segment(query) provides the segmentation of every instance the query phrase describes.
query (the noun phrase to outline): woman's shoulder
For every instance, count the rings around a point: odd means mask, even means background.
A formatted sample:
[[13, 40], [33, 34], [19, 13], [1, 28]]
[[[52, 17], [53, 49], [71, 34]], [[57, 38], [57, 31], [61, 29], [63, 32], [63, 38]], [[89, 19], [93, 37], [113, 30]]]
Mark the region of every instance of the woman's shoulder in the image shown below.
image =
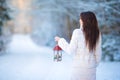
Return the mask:
[[75, 29], [73, 32], [73, 34], [78, 34], [82, 33], [81, 29]]

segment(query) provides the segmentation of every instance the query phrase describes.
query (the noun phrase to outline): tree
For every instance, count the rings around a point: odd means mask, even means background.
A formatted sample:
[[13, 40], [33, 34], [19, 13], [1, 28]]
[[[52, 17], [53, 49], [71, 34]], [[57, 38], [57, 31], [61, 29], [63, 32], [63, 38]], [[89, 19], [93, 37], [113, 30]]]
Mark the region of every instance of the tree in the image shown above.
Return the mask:
[[9, 8], [7, 6], [6, 0], [0, 0], [0, 51], [3, 49], [4, 45], [4, 43], [2, 33], [3, 24], [8, 20], [10, 20], [10, 17], [8, 13], [9, 12]]

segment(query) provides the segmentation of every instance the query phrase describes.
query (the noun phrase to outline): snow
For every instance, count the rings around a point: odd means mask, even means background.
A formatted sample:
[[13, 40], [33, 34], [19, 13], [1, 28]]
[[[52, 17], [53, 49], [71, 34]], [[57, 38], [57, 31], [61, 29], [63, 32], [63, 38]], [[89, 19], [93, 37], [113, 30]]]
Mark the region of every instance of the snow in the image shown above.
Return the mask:
[[[33, 42], [30, 36], [31, 35], [25, 35], [17, 34], [13, 36], [12, 41], [7, 47], [7, 53], [2, 55], [0, 55], [0, 80], [70, 80], [71, 70], [72, 56], [68, 55], [63, 52], [63, 60], [60, 62], [54, 62], [53, 59], [53, 51], [51, 47], [41, 46], [39, 46]], [[97, 80], [120, 80], [120, 73], [118, 72], [120, 67], [120, 62], [101, 62], [97, 69]]]

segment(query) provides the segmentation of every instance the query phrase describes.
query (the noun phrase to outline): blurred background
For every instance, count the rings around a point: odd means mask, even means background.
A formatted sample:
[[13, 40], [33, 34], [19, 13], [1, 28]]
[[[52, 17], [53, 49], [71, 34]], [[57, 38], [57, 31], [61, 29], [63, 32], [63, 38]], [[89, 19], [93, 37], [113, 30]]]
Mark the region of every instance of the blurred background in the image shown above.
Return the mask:
[[73, 31], [75, 28], [79, 28], [79, 16], [81, 12], [86, 11], [92, 11], [96, 14], [101, 32], [102, 32], [102, 45], [103, 55], [102, 59], [105, 61], [120, 61], [120, 0], [0, 0], [0, 53], [5, 53], [6, 49], [7, 50], [6, 46], [11, 42], [12, 38], [13, 35], [18, 34], [30, 35], [31, 38], [36, 45], [43, 46], [53, 47], [55, 45], [54, 38], [57, 35], [61, 37], [64, 37], [69, 42]]
[[54, 55], [52, 54], [56, 53], [52, 50], [56, 44], [55, 40], [54, 42], [54, 38], [57, 34], [57, 36], [64, 37], [69, 43], [73, 30], [80, 27], [79, 21], [80, 13], [86, 11], [91, 11], [95, 13], [98, 20], [100, 30], [102, 34], [102, 60], [98, 67], [97, 66], [96, 76], [96, 80], [120, 80], [120, 74], [118, 70], [120, 69], [120, 0], [0, 0], [0, 80], [70, 80], [72, 62], [73, 55], [63, 54], [66, 52], [62, 52], [62, 60], [61, 62], [57, 62], [53, 61]]

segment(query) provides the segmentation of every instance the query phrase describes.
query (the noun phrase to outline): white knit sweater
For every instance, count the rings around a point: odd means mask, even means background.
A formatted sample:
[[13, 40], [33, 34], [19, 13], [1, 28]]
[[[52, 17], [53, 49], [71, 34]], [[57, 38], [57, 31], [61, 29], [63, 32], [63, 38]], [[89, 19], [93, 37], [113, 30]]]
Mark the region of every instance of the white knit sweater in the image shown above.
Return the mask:
[[71, 54], [75, 54], [73, 60], [73, 67], [80, 68], [95, 68], [99, 63], [101, 59], [101, 34], [99, 40], [96, 46], [96, 51], [94, 52], [89, 52], [87, 47], [86, 47], [84, 35], [82, 29], [75, 29], [73, 32], [72, 37], [70, 43], [67, 42], [64, 38], [60, 38], [60, 41], [59, 39], [58, 44], [66, 53]]

